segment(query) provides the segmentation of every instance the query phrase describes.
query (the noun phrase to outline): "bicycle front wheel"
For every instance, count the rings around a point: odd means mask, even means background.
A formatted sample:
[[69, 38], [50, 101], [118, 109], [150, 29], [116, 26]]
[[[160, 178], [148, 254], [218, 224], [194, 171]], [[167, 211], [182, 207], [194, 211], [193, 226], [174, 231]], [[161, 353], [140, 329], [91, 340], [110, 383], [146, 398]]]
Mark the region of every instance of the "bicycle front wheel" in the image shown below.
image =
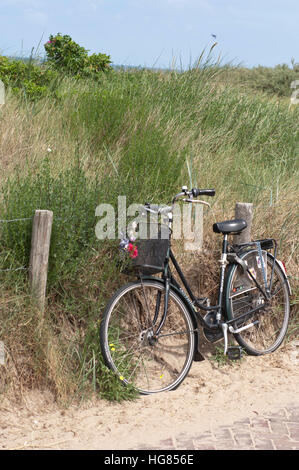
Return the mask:
[[[234, 335], [236, 340], [245, 350], [248, 354], [257, 356], [273, 352], [280, 346], [286, 334], [289, 320], [290, 307], [288, 286], [284, 275], [278, 263], [263, 250], [264, 268], [263, 276], [259, 255], [257, 250], [253, 250], [244, 255], [243, 260], [247, 262], [249, 269], [252, 274], [264, 289], [264, 275], [266, 276], [267, 284], [271, 288], [270, 295], [270, 299], [266, 300], [248, 273], [244, 272], [242, 266], [235, 266], [229, 274], [226, 293], [226, 307], [228, 319], [241, 318], [234, 324], [234, 328], [241, 328], [252, 323], [252, 326]], [[255, 309], [256, 312], [244, 317], [243, 315]]]
[[100, 342], [102, 354], [106, 365], [115, 372], [124, 384], [131, 384], [142, 394], [150, 394], [174, 389], [182, 382], [187, 375], [193, 361], [195, 345], [194, 330], [192, 319], [186, 307], [180, 298], [174, 291], [170, 290], [168, 302], [167, 317], [163, 319], [165, 295], [165, 288], [163, 284], [153, 280], [145, 280], [131, 283], [121, 288], [110, 301], [104, 313], [100, 328]]

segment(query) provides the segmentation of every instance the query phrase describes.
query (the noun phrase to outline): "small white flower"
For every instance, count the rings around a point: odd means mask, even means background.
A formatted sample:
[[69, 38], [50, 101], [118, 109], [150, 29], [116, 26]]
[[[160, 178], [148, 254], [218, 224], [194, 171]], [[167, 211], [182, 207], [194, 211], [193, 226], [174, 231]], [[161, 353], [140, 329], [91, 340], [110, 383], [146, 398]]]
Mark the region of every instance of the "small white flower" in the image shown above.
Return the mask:
[[47, 151], [48, 153], [52, 152], [52, 149], [49, 147], [48, 146]]

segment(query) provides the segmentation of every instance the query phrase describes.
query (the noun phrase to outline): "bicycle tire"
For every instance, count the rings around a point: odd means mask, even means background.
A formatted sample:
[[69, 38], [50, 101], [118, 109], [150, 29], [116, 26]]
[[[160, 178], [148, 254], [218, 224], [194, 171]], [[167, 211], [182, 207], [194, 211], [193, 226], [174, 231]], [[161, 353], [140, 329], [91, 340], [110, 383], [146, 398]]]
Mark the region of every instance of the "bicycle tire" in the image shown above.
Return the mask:
[[[257, 322], [255, 325], [239, 333], [233, 334], [239, 345], [250, 355], [258, 356], [274, 352], [280, 346], [284, 339], [287, 331], [289, 319], [290, 309], [289, 292], [286, 278], [279, 265], [266, 251], [263, 251], [263, 256], [265, 263], [265, 274], [268, 285], [273, 271], [273, 277], [271, 291], [271, 298], [268, 305], [244, 320], [244, 318], [234, 324], [234, 328], [239, 328], [251, 323]], [[226, 289], [226, 306], [227, 316], [229, 320], [236, 318], [250, 310], [257, 307], [265, 302], [264, 297], [248, 274], [243, 269], [240, 265], [235, 265], [229, 274]], [[247, 262], [249, 266], [256, 266], [250, 268], [255, 275], [260, 284], [263, 285], [263, 276], [257, 250], [252, 250], [241, 256]], [[257, 264], [260, 265], [258, 269]], [[274, 270], [272, 270], [274, 263]]]
[[[164, 308], [165, 286], [160, 282], [152, 280], [131, 282], [118, 290], [109, 302], [104, 312], [100, 327], [100, 342], [101, 350], [106, 366], [113, 370], [125, 385], [130, 384], [142, 394], [146, 395], [175, 389], [180, 385], [187, 375], [193, 361], [195, 346], [194, 328], [191, 317], [185, 305], [176, 293], [170, 288], [168, 309], [165, 322], [157, 338], [154, 338], [154, 332], [160, 323]], [[158, 296], [159, 294], [161, 301], [159, 313], [155, 315]]]

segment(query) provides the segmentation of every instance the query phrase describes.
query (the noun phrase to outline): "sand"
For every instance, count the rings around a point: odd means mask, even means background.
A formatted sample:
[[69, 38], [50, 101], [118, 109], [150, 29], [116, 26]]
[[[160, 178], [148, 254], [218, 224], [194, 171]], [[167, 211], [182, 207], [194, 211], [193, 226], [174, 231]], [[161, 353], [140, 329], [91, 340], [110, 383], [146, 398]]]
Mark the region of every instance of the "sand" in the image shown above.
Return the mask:
[[239, 361], [220, 366], [209, 356], [204, 362], [194, 362], [188, 376], [177, 390], [148, 396], [142, 396], [134, 402], [111, 403], [99, 398], [63, 409], [56, 404], [49, 392], [32, 391], [24, 396], [24, 403], [18, 406], [3, 400], [0, 405], [0, 449], [90, 449], [113, 450], [135, 449], [144, 444], [154, 449], [160, 442], [183, 432], [190, 436], [209, 430], [211, 426], [221, 426], [230, 424], [237, 420], [255, 417], [291, 404], [298, 406], [299, 374], [299, 355], [295, 348], [297, 344], [290, 344], [270, 355], [262, 357], [246, 357]]

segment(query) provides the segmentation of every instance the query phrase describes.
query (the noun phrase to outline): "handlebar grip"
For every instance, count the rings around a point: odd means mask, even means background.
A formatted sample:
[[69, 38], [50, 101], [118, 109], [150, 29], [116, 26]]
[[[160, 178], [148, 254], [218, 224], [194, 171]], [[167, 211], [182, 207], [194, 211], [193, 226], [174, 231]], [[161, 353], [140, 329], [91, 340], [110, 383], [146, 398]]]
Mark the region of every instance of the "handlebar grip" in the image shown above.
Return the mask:
[[193, 187], [192, 192], [193, 197], [204, 196], [202, 195], [211, 196], [215, 196], [215, 189], [202, 189], [194, 188]]

